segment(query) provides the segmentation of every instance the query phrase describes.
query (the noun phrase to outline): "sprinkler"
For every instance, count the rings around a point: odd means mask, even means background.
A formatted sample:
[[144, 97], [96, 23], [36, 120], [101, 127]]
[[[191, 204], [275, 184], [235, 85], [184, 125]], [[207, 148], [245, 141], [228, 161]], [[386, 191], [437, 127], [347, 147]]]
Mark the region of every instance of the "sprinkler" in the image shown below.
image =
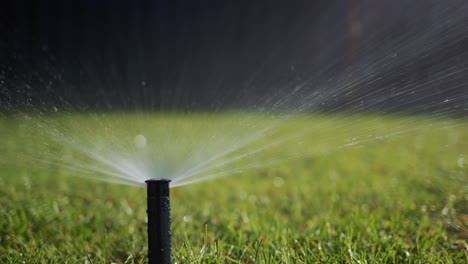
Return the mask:
[[147, 199], [148, 231], [148, 264], [171, 264], [171, 242], [170, 219], [169, 180], [163, 179], [150, 179], [145, 181], [147, 184]]

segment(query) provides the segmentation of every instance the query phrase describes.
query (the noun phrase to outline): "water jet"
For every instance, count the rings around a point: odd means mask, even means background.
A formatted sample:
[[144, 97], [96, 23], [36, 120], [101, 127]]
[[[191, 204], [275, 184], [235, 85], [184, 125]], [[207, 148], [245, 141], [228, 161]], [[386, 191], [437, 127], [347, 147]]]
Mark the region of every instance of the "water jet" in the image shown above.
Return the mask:
[[150, 179], [145, 181], [147, 185], [147, 195], [148, 235], [148, 264], [171, 264], [171, 241], [170, 218], [170, 205], [169, 186], [170, 180], [164, 179]]

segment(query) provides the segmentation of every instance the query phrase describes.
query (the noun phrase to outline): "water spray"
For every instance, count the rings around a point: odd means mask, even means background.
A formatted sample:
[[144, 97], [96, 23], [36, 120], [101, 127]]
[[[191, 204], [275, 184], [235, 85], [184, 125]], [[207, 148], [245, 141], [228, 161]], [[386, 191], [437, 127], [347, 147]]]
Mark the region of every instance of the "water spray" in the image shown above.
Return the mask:
[[171, 241], [170, 218], [170, 205], [169, 186], [170, 180], [164, 179], [150, 179], [145, 181], [147, 184], [147, 204], [148, 226], [148, 264], [171, 264]]

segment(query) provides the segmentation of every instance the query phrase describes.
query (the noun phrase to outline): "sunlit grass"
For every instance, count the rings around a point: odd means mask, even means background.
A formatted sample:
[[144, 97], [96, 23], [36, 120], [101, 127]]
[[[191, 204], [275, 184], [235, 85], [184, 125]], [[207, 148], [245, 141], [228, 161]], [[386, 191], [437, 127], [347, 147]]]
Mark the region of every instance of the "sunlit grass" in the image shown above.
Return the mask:
[[[468, 128], [464, 119], [431, 121], [424, 118], [365, 116], [324, 116], [289, 120], [276, 131], [282, 136], [312, 129], [285, 143], [273, 146], [236, 164], [240, 166], [259, 160], [282, 160], [271, 166], [251, 169], [235, 175], [172, 189], [173, 263], [466, 263], [468, 256], [467, 246], [468, 192]], [[22, 124], [24, 120], [11, 118], [0, 121], [2, 168], [0, 172], [0, 263], [146, 263], [146, 212], [145, 189], [101, 182], [83, 178], [69, 176], [69, 171], [53, 163], [37, 168], [23, 155], [14, 155], [29, 147], [36, 151], [63, 153], [70, 151], [66, 146], [47, 145], [47, 149], [34, 149], [36, 139]], [[183, 135], [189, 127], [204, 126], [210, 122], [229, 122], [240, 118], [232, 113], [214, 119], [191, 117], [184, 122], [179, 117], [170, 115], [164, 119]], [[73, 123], [92, 128], [100, 122], [75, 115]], [[126, 130], [125, 114], [114, 117]], [[259, 138], [255, 145], [261, 145], [271, 141], [267, 138]]]

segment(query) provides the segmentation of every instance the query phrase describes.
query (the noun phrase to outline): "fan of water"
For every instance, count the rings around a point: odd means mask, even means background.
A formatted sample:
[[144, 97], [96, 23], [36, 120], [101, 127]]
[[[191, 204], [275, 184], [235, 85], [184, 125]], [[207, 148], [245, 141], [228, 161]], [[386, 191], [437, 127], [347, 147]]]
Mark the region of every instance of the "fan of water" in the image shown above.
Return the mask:
[[[148, 75], [136, 77], [145, 65], [123, 71], [128, 75], [128, 88], [137, 100], [125, 113], [112, 102], [116, 97], [125, 102], [128, 92], [118, 88], [113, 96], [112, 89], [102, 90], [98, 106], [86, 111], [89, 105], [57, 96], [58, 89], [34, 96], [34, 84], [30, 84], [11, 72], [19, 69], [9, 68], [2, 72], [3, 109], [7, 112], [6, 117], [18, 120], [21, 131], [27, 131], [23, 147], [18, 147], [17, 155], [36, 164], [58, 164], [68, 174], [128, 185], [143, 186], [147, 178], [172, 179], [172, 187], [233, 174], [303, 156], [305, 147], [308, 153], [328, 153], [344, 147], [355, 147], [370, 142], [413, 133], [425, 128], [440, 129], [467, 124], [463, 118], [468, 110], [468, 48], [468, 3], [455, 1], [389, 1], [382, 3], [367, 1], [347, 7], [347, 16], [340, 16], [342, 10], [340, 1], [322, 8], [313, 19], [303, 13], [283, 18], [267, 17], [261, 26], [252, 26], [237, 44], [240, 58], [236, 58], [225, 32], [231, 32], [233, 22], [222, 20], [223, 30], [217, 31], [218, 43], [200, 28], [198, 45], [208, 45], [197, 50], [201, 55], [193, 57], [191, 48], [181, 49], [175, 66], [168, 62], [167, 67], [175, 68], [176, 76], [165, 76], [167, 80], [151, 87]], [[88, 85], [99, 87], [119, 79], [115, 57], [108, 71], [97, 77], [96, 65], [87, 76]], [[60, 66], [47, 67], [46, 73], [58, 78], [61, 85], [77, 84], [62, 76]], [[268, 32], [273, 32], [277, 25], [291, 25], [283, 30], [284, 38], [272, 40]], [[200, 63], [204, 60], [204, 75], [196, 80], [192, 78]], [[318, 138], [314, 145], [301, 145], [303, 138]], [[266, 40], [258, 47], [256, 35], [260, 32]], [[229, 13], [232, 7], [224, 7], [218, 18]], [[281, 152], [274, 152], [278, 145], [283, 146]], [[49, 57], [46, 61], [51, 65], [55, 58]], [[284, 23], [285, 18], [294, 18], [292, 22]], [[148, 49], [136, 48], [142, 54]], [[75, 91], [80, 89], [71, 87], [66, 91]], [[168, 108], [155, 107], [158, 103]], [[192, 101], [203, 102], [193, 106]]]

